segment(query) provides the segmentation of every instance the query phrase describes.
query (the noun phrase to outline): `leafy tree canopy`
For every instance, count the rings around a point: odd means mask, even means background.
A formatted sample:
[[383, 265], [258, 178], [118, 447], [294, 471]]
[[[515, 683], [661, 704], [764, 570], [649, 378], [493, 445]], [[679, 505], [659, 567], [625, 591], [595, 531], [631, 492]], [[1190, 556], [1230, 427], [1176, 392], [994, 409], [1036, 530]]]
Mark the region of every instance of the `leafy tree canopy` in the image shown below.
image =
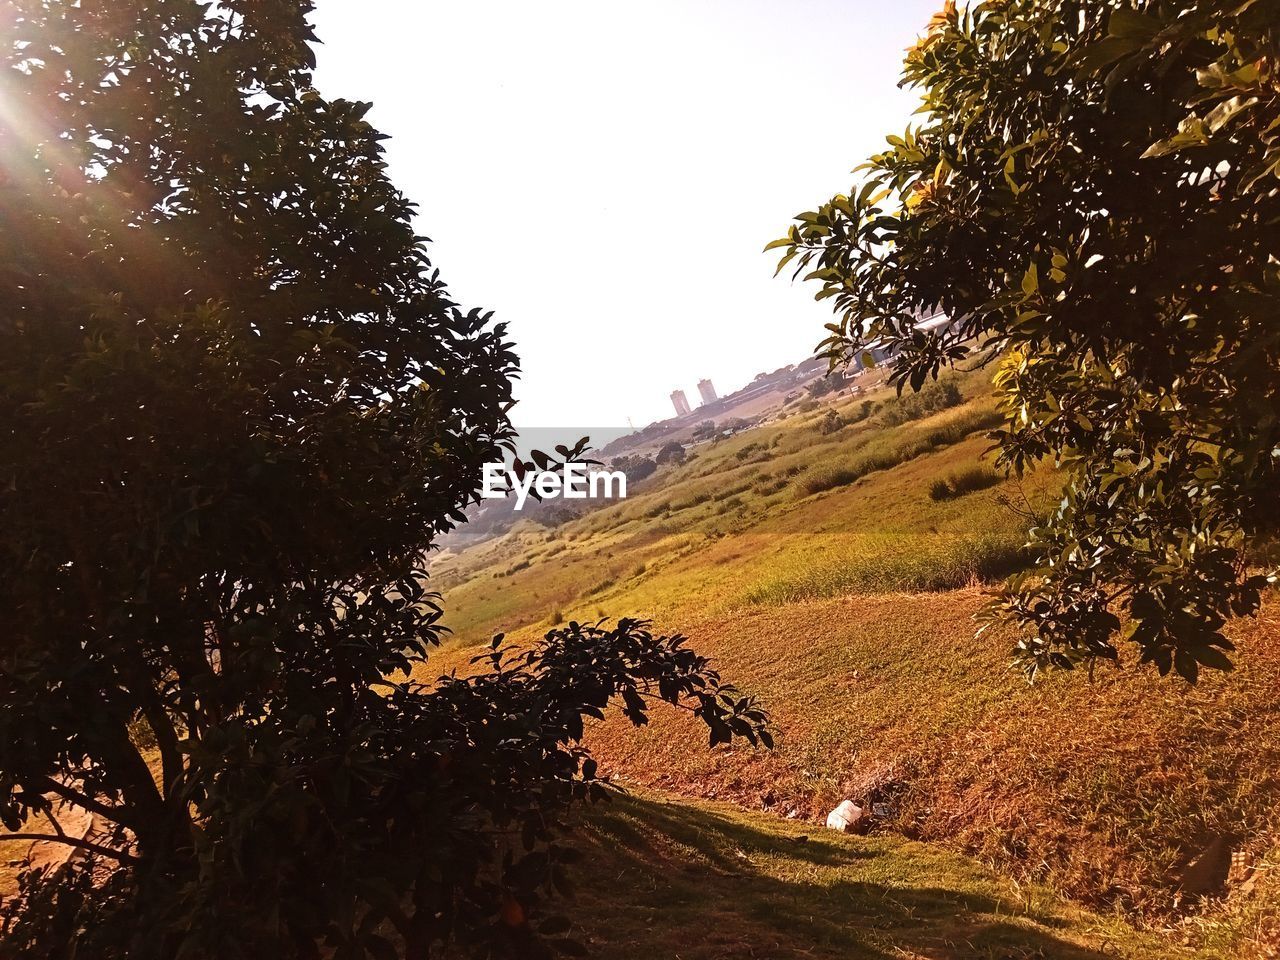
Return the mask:
[[[0, 646], [0, 820], [8, 830], [53, 837], [89, 855], [48, 877], [30, 873], [5, 909], [0, 954], [28, 958], [425, 957], [434, 943], [453, 938], [480, 954], [545, 955], [550, 944], [573, 949], [543, 903], [572, 855], [556, 838], [564, 804], [599, 791], [594, 764], [579, 745], [583, 724], [619, 697], [629, 718], [643, 724], [651, 698], [683, 704], [709, 724], [712, 742], [762, 737], [763, 715], [675, 637], [655, 637], [644, 623], [566, 627], [521, 653], [496, 646], [471, 675], [423, 686], [405, 679], [443, 634], [438, 598], [428, 591], [423, 553], [474, 498], [482, 465], [511, 445], [508, 411], [516, 360], [502, 326], [452, 303], [411, 223], [413, 207], [387, 179], [380, 136], [364, 118], [369, 105], [322, 98], [312, 86], [310, 4], [283, 0], [10, 0], [0, 15], [0, 568], [6, 627]], [[67, 803], [94, 813], [94, 838], [57, 837]], [[469, 150], [441, 134], [440, 149]]]
[[665, 443], [659, 450], [656, 456], [656, 461], [657, 465], [679, 464], [684, 462], [686, 455], [686, 451], [683, 445], [676, 441], [672, 440]]
[[[1066, 494], [1055, 514], [1031, 533], [1039, 564], [1004, 590], [993, 613], [1020, 626], [1019, 656], [1028, 670], [1117, 657], [1123, 641], [1135, 643], [1141, 660], [1194, 681], [1202, 667], [1229, 668], [1227, 618], [1256, 611], [1269, 576], [1258, 572], [1259, 550], [1273, 538], [1280, 515], [1280, 7], [1278, 0], [1090, 0], [995, 0], [958, 9], [950, 0], [907, 58], [902, 82], [923, 92], [922, 120], [871, 159], [856, 190], [801, 215], [775, 247], [832, 302], [837, 317], [824, 344], [834, 361], [848, 361], [874, 345], [894, 348], [893, 381], [917, 389], [944, 366], [973, 355], [1000, 361], [996, 378], [1008, 424], [997, 435], [1000, 462], [1019, 471], [1048, 458], [1067, 475]], [[921, 329], [918, 320], [941, 310], [955, 321], [948, 329]]]
[[647, 478], [657, 471], [657, 465], [654, 459], [643, 455], [633, 454], [615, 458], [610, 463], [611, 469], [625, 472], [629, 482], [639, 482]]

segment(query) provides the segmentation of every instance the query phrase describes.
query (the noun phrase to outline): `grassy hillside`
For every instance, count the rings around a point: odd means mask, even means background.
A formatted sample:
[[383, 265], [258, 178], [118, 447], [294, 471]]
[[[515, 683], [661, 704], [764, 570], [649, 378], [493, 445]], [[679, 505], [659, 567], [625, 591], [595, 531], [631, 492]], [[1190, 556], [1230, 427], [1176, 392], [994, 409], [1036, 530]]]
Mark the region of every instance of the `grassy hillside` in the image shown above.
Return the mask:
[[578, 845], [586, 855], [579, 871], [579, 892], [571, 909], [579, 921], [578, 933], [596, 956], [630, 960], [679, 957], [683, 960], [746, 960], [759, 957], [888, 960], [1019, 960], [1036, 957], [1075, 960], [1168, 958], [1185, 955], [1154, 936], [1139, 934], [1119, 921], [1064, 904], [1042, 887], [1019, 885], [995, 876], [973, 861], [933, 846], [887, 836], [864, 838], [844, 836], [719, 803], [673, 803], [642, 797], [618, 801], [590, 814]]
[[[1051, 476], [932, 500], [932, 482], [966, 473], [990, 443], [982, 435], [995, 421], [993, 400], [984, 393], [981, 375], [970, 374], [959, 384], [974, 400], [886, 427], [883, 420], [930, 412], [881, 388], [863, 397], [841, 397], [721, 442], [693, 447], [685, 465], [665, 468], [630, 490], [630, 496], [550, 531], [531, 522], [457, 555], [445, 554], [434, 563], [431, 572], [449, 600], [449, 623], [464, 644], [485, 641], [494, 631], [538, 626], [620, 609], [614, 600], [660, 615], [714, 606], [719, 612], [782, 598], [838, 595], [850, 589], [948, 589], [1002, 574], [1015, 565], [1024, 523], [1015, 511], [997, 501], [1008, 498], [1020, 507], [1024, 496], [1043, 504], [1052, 487]], [[831, 413], [845, 424], [828, 433]]]
[[[1056, 480], [1049, 470], [1018, 484], [989, 475], [981, 459], [994, 406], [980, 373], [958, 380], [964, 403], [949, 407], [894, 400], [887, 391], [837, 400], [695, 451], [686, 465], [660, 471], [625, 500], [550, 531], [530, 525], [435, 565], [460, 646], [432, 660], [433, 672], [465, 661], [468, 648], [500, 629], [531, 636], [569, 617], [648, 616], [667, 632], [685, 632], [745, 689], [765, 697], [781, 731], [776, 752], [710, 749], [681, 718], [660, 714], [646, 731], [607, 721], [590, 738], [609, 772], [629, 782], [810, 820], [846, 797], [882, 804], [882, 829], [914, 838], [945, 842], [1025, 883], [1044, 883], [1095, 907], [1120, 909], [1148, 923], [1177, 923], [1177, 935], [1201, 942], [1261, 942], [1272, 922], [1263, 906], [1280, 791], [1280, 606], [1270, 601], [1259, 619], [1236, 624], [1240, 670], [1190, 688], [1134, 669], [1048, 678], [1031, 687], [1008, 669], [1009, 636], [974, 638], [972, 616], [982, 603], [982, 584], [1016, 568], [1027, 518], [1056, 498]], [[1235, 893], [1229, 907], [1208, 910], [1188, 888]], [[1183, 920], [1192, 906], [1202, 920]]]

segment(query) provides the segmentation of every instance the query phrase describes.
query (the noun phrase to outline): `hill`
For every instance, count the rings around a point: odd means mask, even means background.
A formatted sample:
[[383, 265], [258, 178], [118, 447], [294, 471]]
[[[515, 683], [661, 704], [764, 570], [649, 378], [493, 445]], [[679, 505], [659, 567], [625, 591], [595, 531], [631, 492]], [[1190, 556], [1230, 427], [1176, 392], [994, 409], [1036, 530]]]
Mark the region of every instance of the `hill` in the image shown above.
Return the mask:
[[961, 850], [1019, 882], [1042, 884], [1093, 908], [1113, 910], [1221, 956], [1265, 956], [1276, 922], [1269, 870], [1276, 857], [1277, 798], [1280, 794], [1280, 606], [1270, 599], [1259, 619], [1234, 624], [1240, 670], [1189, 688], [1127, 666], [1120, 672], [1048, 677], [1031, 687], [1008, 669], [1009, 635], [973, 636], [983, 585], [1018, 567], [1023, 530], [1057, 498], [1058, 481], [1049, 469], [1019, 482], [997, 477], [982, 460], [995, 402], [980, 370], [901, 401], [882, 389], [860, 397], [839, 396], [723, 441], [699, 445], [684, 464], [662, 469], [628, 497], [550, 530], [524, 523], [499, 539], [439, 560], [434, 569], [458, 643], [431, 661], [432, 671], [464, 664], [470, 647], [502, 629], [526, 639], [563, 620], [636, 615], [653, 618], [664, 632], [684, 632], [740, 686], [765, 698], [781, 732], [775, 752], [706, 747], [683, 722], [660, 713], [646, 730], [606, 721], [590, 734], [604, 768], [624, 782], [810, 822], [846, 796], [877, 806], [880, 830]]
[[1186, 951], [1171, 952], [1158, 936], [1137, 933], [1116, 918], [1100, 916], [1062, 902], [1049, 891], [1000, 878], [969, 859], [930, 845], [890, 836], [859, 838], [814, 830], [807, 825], [741, 810], [727, 803], [669, 802], [646, 795], [617, 801], [588, 817], [578, 842], [584, 856], [573, 911], [578, 918], [578, 934], [595, 956], [632, 960], [679, 957], [683, 960], [746, 960], [750, 958], [842, 960], [944, 960], [1051, 957], [1055, 960], [1144, 960], [1186, 955]]

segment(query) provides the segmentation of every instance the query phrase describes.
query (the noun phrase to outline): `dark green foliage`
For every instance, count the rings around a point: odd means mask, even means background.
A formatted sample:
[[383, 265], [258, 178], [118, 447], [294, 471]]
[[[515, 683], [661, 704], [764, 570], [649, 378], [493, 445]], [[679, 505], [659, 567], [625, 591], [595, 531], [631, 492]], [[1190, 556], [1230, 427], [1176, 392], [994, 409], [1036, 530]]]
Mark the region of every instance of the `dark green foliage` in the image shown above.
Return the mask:
[[887, 426], [893, 426], [925, 417], [960, 404], [964, 400], [958, 386], [953, 380], [945, 379], [940, 382], [932, 382], [926, 385], [918, 392], [899, 396], [896, 400], [891, 400], [886, 403], [880, 417], [881, 422]]
[[818, 423], [818, 431], [823, 435], [829, 435], [837, 432], [845, 426], [843, 418], [834, 410], [828, 410], [827, 412]]
[[[851, 360], [873, 344], [894, 349], [892, 380], [919, 390], [941, 368], [980, 350], [986, 359], [1002, 358], [996, 379], [1006, 414], [998, 462], [1017, 471], [1049, 458], [1068, 476], [1068, 491], [1056, 513], [1032, 532], [1038, 567], [1009, 584], [991, 613], [1020, 627], [1019, 659], [1028, 670], [1119, 658], [1121, 639], [1134, 643], [1141, 660], [1194, 681], [1202, 667], [1229, 668], [1227, 621], [1257, 611], [1261, 592], [1275, 578], [1250, 566], [1276, 534], [1280, 505], [1280, 2], [1013, 0], [943, 9], [906, 61], [904, 82], [923, 92], [922, 125], [890, 140], [856, 190], [805, 214], [774, 247], [822, 287], [838, 315], [825, 346], [836, 360]], [[940, 310], [954, 323], [925, 332], [916, 323]]]
[[699, 423], [693, 430], [691, 435], [693, 440], [698, 441], [705, 441], [713, 439], [717, 436], [717, 426], [714, 420], [706, 420]]
[[611, 469], [620, 470], [626, 474], [629, 483], [637, 483], [651, 476], [657, 470], [657, 464], [653, 458], [637, 455], [625, 455], [611, 461]]
[[657, 465], [679, 464], [684, 462], [685, 458], [685, 448], [679, 443], [673, 440], [666, 443], [661, 447], [656, 457], [656, 461]]
[[28, 958], [422, 957], [447, 938], [483, 955], [545, 956], [564, 928], [543, 906], [572, 855], [556, 839], [560, 809], [601, 789], [578, 741], [583, 723], [616, 698], [638, 724], [650, 698], [686, 701], [710, 726], [713, 742], [759, 734], [760, 715], [676, 638], [653, 637], [643, 623], [565, 628], [524, 654], [495, 652], [479, 675], [426, 687], [403, 681], [445, 631], [422, 565], [426, 548], [473, 503], [482, 465], [508, 448], [513, 354], [501, 326], [452, 303], [411, 223], [412, 206], [385, 177], [380, 135], [363, 120], [369, 105], [322, 99], [311, 86], [309, 3], [230, 0], [215, 6], [182, 0], [10, 0], [0, 47], [0, 411], [0, 603], [7, 615], [0, 651], [0, 822], [42, 832], [55, 798], [95, 812], [103, 835], [93, 861], [74, 863], [5, 904], [0, 955]]
[[827, 395], [843, 387], [844, 379], [842, 372], [837, 371], [832, 372], [814, 381], [808, 385], [807, 390], [811, 398], [817, 399]]

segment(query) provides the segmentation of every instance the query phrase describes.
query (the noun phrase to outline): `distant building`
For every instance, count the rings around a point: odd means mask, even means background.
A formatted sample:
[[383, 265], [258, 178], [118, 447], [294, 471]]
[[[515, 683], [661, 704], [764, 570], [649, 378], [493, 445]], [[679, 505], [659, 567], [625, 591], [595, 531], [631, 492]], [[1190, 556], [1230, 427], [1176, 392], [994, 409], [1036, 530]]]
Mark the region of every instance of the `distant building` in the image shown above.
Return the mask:
[[702, 379], [697, 386], [703, 404], [708, 404], [717, 401], [718, 397], [710, 379]]
[[683, 390], [677, 389], [670, 394], [670, 398], [676, 411], [677, 416], [684, 416], [691, 413], [691, 409]]

